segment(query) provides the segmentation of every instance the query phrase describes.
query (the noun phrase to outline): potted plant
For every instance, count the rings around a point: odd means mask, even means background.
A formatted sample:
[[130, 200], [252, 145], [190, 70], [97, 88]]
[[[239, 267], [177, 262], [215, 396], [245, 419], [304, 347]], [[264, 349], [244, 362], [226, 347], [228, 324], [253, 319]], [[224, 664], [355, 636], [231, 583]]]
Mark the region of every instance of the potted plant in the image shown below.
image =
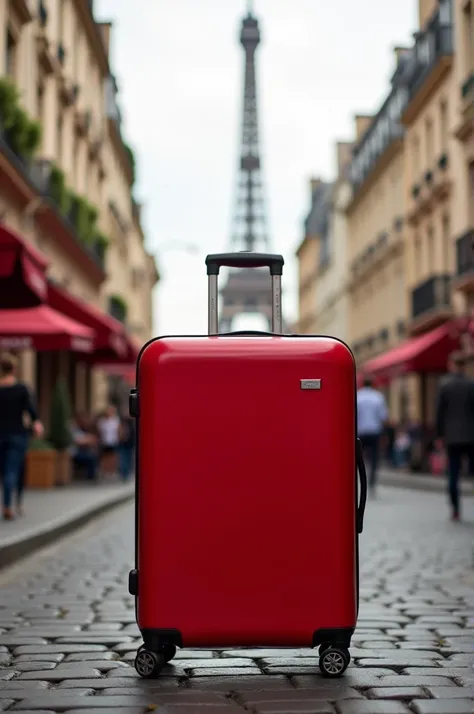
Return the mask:
[[69, 448], [72, 443], [72, 439], [70, 425], [71, 413], [69, 396], [67, 386], [63, 378], [59, 378], [56, 383], [54, 388], [51, 405], [49, 440], [56, 452], [56, 485], [63, 485], [70, 482], [72, 477], [72, 463]]
[[25, 473], [25, 485], [27, 489], [46, 489], [54, 487], [56, 478], [56, 452], [53, 446], [45, 440], [38, 439], [34, 439], [30, 441], [26, 456]]

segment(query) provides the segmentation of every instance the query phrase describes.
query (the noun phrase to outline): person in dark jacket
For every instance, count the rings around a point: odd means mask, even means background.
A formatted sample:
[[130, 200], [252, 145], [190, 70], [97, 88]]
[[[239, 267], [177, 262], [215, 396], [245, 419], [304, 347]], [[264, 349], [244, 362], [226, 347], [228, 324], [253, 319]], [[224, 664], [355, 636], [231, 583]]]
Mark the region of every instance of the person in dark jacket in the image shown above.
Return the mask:
[[[32, 433], [39, 439], [43, 433], [43, 427], [41, 423], [29, 389], [25, 384], [16, 380], [17, 359], [12, 355], [3, 353], [0, 357], [0, 473], [3, 479], [3, 518], [9, 521], [14, 519], [14, 514], [12, 508], [13, 493], [18, 492], [19, 482], [21, 478], [28, 442], [29, 428], [25, 423], [25, 416], [29, 416]], [[21, 511], [21, 501], [18, 507]]]
[[448, 468], [448, 487], [450, 500], [452, 508], [452, 520], [459, 520], [460, 514], [459, 480], [463, 458], [467, 457], [470, 474], [474, 474], [474, 381], [467, 376], [465, 372], [466, 358], [460, 353], [456, 353], [450, 356], [449, 362], [450, 378], [443, 381], [439, 389], [436, 418], [436, 427], [438, 443], [438, 448], [444, 446], [447, 454]]
[[119, 473], [123, 481], [127, 481], [132, 475], [134, 468], [135, 434], [135, 423], [133, 419], [127, 415], [123, 415], [120, 422], [118, 455], [119, 459]]

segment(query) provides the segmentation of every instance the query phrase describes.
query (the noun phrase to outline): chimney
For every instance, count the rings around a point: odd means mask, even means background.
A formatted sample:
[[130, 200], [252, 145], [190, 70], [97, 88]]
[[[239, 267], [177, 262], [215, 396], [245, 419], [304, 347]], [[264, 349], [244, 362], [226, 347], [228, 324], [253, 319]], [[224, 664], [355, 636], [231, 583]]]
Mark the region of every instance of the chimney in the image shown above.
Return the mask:
[[355, 117], [356, 133], [356, 137], [357, 141], [359, 140], [369, 127], [372, 122], [373, 118], [371, 115], [356, 115]]
[[438, 5], [438, 0], [418, 0], [418, 6], [419, 28], [421, 30], [423, 30], [434, 13], [437, 9]]
[[112, 22], [103, 22], [101, 23], [97, 23], [102, 39], [107, 57], [109, 58], [110, 48], [110, 43], [112, 27]]
[[337, 169], [337, 174], [338, 178], [342, 177], [344, 173], [346, 168], [350, 162], [352, 157], [352, 150], [353, 144], [350, 142], [337, 142], [336, 147]]

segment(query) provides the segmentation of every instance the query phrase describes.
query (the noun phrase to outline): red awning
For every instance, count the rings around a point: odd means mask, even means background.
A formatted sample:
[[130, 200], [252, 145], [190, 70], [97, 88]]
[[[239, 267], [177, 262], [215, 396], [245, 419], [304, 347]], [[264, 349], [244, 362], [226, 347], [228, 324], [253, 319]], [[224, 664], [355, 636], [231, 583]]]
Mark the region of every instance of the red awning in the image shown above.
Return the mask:
[[363, 367], [361, 372], [383, 380], [390, 380], [398, 376], [412, 372], [445, 372], [447, 365], [447, 360], [450, 353], [459, 347], [459, 332], [455, 322], [448, 322], [431, 331], [409, 339], [388, 352], [367, 362]]
[[89, 353], [93, 351], [95, 334], [93, 330], [65, 316], [46, 305], [24, 309], [0, 310], [0, 350], [12, 350], [33, 349], [39, 351], [50, 351], [65, 350], [74, 352]]
[[24, 308], [36, 306], [45, 301], [47, 297], [47, 286], [45, 272], [49, 261], [32, 245], [4, 225], [0, 223], [0, 308]]
[[95, 361], [119, 359], [126, 362], [129, 349], [124, 327], [122, 323], [93, 306], [84, 302], [73, 296], [65, 290], [49, 282], [48, 287], [48, 302], [52, 308], [74, 320], [93, 329], [95, 333], [94, 354], [90, 356]]

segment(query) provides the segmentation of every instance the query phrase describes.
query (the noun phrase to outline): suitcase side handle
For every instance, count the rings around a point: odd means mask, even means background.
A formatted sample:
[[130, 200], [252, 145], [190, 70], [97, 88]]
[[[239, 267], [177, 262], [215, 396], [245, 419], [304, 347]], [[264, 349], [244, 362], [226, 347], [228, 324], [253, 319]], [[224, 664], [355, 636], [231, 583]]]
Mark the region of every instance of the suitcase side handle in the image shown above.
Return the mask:
[[284, 262], [283, 256], [279, 254], [272, 254], [256, 253], [248, 251], [243, 251], [236, 253], [227, 253], [211, 254], [207, 255], [205, 262], [207, 267], [207, 275], [219, 275], [220, 267], [247, 268], [269, 267], [271, 276], [282, 275]]
[[281, 280], [284, 262], [283, 256], [278, 254], [268, 254], [248, 252], [234, 253], [209, 254], [206, 258], [208, 281], [208, 335], [218, 335], [218, 275], [221, 267], [249, 268], [268, 267], [270, 270], [272, 286], [272, 316], [271, 333], [276, 334], [281, 334], [283, 330], [281, 302]]
[[363, 455], [362, 445], [360, 439], [356, 438], [356, 465], [360, 480], [360, 486], [361, 484], [359, 502], [357, 508], [356, 523], [357, 529], [357, 533], [360, 534], [363, 532], [363, 526], [364, 516], [367, 498], [367, 478], [365, 465]]

